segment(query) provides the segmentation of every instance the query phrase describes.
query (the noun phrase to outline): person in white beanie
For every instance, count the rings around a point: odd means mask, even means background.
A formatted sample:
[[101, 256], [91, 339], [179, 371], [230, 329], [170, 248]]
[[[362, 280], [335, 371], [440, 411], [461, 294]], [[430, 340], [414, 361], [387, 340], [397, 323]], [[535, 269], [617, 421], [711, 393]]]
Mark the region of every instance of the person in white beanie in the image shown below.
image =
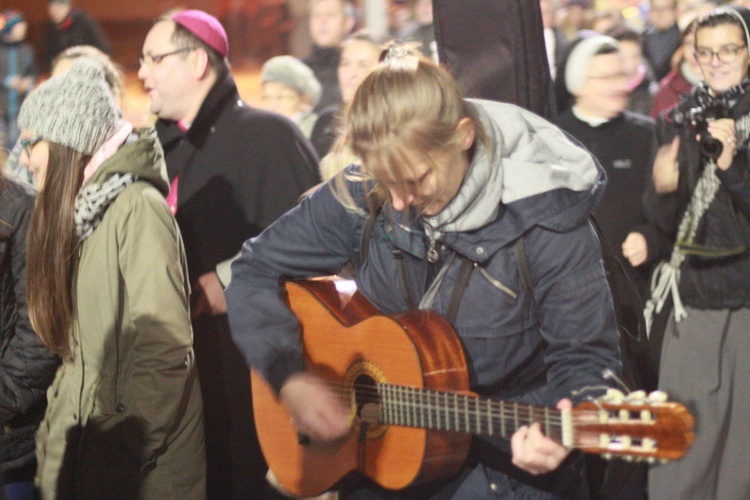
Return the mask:
[[35, 174], [39, 191], [29, 230], [28, 302], [32, 324], [44, 343], [64, 360], [48, 393], [48, 409], [37, 436], [38, 467], [35, 482], [42, 498], [205, 498], [205, 468], [202, 403], [193, 354], [186, 261], [179, 230], [164, 200], [168, 187], [162, 149], [153, 130], [135, 130], [121, 119], [100, 65], [83, 56], [64, 74], [50, 79], [33, 91], [21, 107], [19, 118], [23, 150], [19, 161]]

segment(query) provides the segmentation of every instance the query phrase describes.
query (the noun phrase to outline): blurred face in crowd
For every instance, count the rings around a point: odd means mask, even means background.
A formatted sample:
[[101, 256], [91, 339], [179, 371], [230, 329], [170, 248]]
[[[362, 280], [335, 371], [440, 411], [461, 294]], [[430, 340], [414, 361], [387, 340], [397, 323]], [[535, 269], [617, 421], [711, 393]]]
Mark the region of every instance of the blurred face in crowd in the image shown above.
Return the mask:
[[37, 188], [40, 192], [43, 188], [49, 161], [49, 148], [48, 143], [35, 135], [27, 131], [21, 131], [22, 148], [19, 163], [23, 166], [33, 175], [37, 183]]
[[421, 25], [428, 25], [433, 23], [433, 9], [432, 0], [416, 0], [413, 10], [413, 16], [416, 21]]
[[338, 46], [346, 36], [353, 25], [353, 20], [347, 17], [346, 11], [343, 0], [313, 0], [310, 5], [310, 33], [313, 43], [319, 47], [324, 48]]
[[[177, 121], [185, 119], [191, 109], [200, 105], [196, 102], [196, 95], [190, 82], [194, 81], [194, 76], [191, 70], [191, 61], [186, 57], [191, 55], [191, 51], [175, 52], [181, 50], [172, 42], [171, 37], [174, 31], [175, 24], [172, 20], [159, 22], [152, 27], [145, 40], [142, 51], [142, 63], [137, 76], [143, 81], [145, 90], [150, 100], [150, 111], [160, 118]], [[202, 101], [202, 96], [198, 96], [198, 100]]]
[[346, 104], [350, 103], [358, 86], [377, 64], [380, 54], [380, 47], [368, 41], [360, 40], [349, 40], [343, 45], [338, 71], [338, 78], [342, 96], [342, 100]]
[[565, 15], [566, 23], [570, 26], [580, 29], [582, 28], [586, 20], [586, 10], [584, 6], [577, 4], [573, 4], [565, 8]]
[[262, 84], [262, 107], [267, 110], [280, 114], [288, 118], [292, 118], [296, 115], [307, 110], [310, 106], [305, 97], [289, 86], [279, 82], [268, 81]]
[[387, 9], [390, 31], [397, 32], [406, 28], [411, 20], [411, 13], [405, 4], [402, 0], [388, 0], [388, 9]]
[[696, 33], [695, 55], [700, 65], [705, 81], [712, 90], [719, 93], [724, 92], [741, 83], [748, 72], [749, 59], [747, 45], [740, 27], [732, 24], [723, 24], [717, 26], [700, 28]]
[[601, 118], [614, 118], [623, 112], [628, 104], [628, 78], [624, 71], [622, 55], [617, 52], [612, 53], [596, 55], [591, 58], [586, 80], [583, 85], [575, 94], [577, 107], [587, 116]]
[[48, 13], [50, 20], [55, 23], [59, 23], [63, 21], [66, 17], [71, 9], [70, 5], [63, 2], [53, 1], [48, 4]]
[[623, 69], [629, 80], [635, 78], [639, 69], [643, 64], [643, 57], [641, 44], [639, 42], [630, 40], [620, 40], [619, 43], [621, 55], [622, 55]]
[[671, 28], [677, 22], [676, 0], [651, 0], [649, 12], [649, 20], [656, 29], [660, 31]]
[[555, 23], [555, 11], [554, 6], [551, 0], [540, 0], [540, 5], [541, 13], [543, 24], [543, 29], [550, 29], [554, 27]]
[[25, 20], [17, 23], [11, 28], [10, 32], [2, 36], [2, 41], [9, 43], [14, 43], [22, 41], [26, 39], [28, 28], [28, 24]]

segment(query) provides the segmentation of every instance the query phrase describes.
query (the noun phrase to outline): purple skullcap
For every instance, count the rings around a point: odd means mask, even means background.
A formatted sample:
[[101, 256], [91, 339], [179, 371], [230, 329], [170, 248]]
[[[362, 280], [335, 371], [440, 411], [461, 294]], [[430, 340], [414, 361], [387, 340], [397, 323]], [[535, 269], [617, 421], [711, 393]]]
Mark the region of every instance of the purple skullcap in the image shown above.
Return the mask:
[[200, 10], [184, 10], [173, 15], [171, 19], [188, 30], [210, 47], [217, 51], [221, 56], [226, 57], [228, 54], [229, 45], [227, 35], [222, 25], [216, 18], [205, 12]]

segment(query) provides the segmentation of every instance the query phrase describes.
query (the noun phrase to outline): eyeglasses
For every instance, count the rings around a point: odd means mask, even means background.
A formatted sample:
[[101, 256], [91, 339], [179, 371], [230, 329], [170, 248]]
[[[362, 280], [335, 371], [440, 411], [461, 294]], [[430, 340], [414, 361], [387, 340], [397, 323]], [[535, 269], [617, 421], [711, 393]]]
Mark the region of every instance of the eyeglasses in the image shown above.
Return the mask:
[[728, 45], [720, 47], [718, 51], [715, 52], [706, 48], [699, 48], [695, 50], [695, 56], [697, 61], [702, 64], [710, 64], [713, 60], [715, 55], [721, 63], [730, 63], [735, 61], [738, 57], [741, 51], [746, 50], [746, 45], [736, 46], [738, 45]]
[[38, 136], [32, 139], [22, 139], [21, 141], [22, 149], [30, 159], [31, 156], [31, 152], [34, 146], [43, 140], [42, 136]]
[[155, 55], [144, 55], [139, 58], [139, 64], [142, 66], [146, 65], [151, 66], [155, 64], [159, 64], [163, 59], [169, 56], [183, 53], [188, 52], [195, 50], [194, 48], [181, 48], [173, 51]]

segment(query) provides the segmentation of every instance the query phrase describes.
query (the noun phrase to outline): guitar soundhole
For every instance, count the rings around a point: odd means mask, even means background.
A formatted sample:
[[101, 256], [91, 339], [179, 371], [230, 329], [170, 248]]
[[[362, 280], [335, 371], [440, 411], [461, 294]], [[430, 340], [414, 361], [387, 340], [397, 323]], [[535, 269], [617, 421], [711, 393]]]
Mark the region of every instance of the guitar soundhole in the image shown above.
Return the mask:
[[360, 375], [355, 379], [354, 388], [355, 395], [356, 413], [361, 421], [369, 425], [377, 425], [379, 422], [378, 417], [380, 405], [380, 398], [378, 392], [376, 383], [374, 379], [368, 375]]
[[345, 384], [349, 393], [352, 409], [356, 417], [356, 421], [361, 430], [366, 430], [366, 439], [374, 439], [379, 437], [387, 431], [387, 426], [380, 423], [381, 398], [377, 384], [383, 382], [383, 374], [373, 363], [365, 360], [359, 360], [350, 367], [345, 378]]

